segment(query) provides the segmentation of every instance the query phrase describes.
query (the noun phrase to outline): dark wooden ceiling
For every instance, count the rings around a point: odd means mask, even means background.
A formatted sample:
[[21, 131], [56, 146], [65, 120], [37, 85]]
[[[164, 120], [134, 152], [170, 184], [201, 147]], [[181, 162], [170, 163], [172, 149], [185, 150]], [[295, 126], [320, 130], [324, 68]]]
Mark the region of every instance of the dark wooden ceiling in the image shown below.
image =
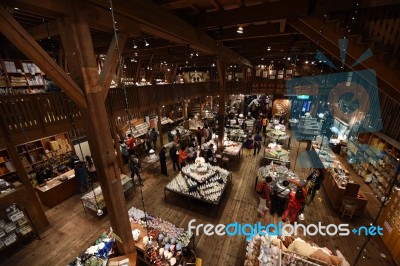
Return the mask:
[[[211, 0], [155, 0], [150, 4], [155, 4], [191, 26], [197, 34], [204, 33], [212, 39], [216, 44], [224, 45], [238, 56], [245, 58], [253, 65], [280, 61], [289, 64], [296, 63], [297, 59], [306, 60], [313, 57], [318, 48], [316, 43], [311, 41], [297, 30], [292, 27], [288, 21], [299, 17], [314, 16], [325, 14], [333, 17], [348, 14], [363, 8], [373, 8], [386, 5], [399, 4], [399, 1], [373, 1], [361, 0], [357, 1], [341, 0], [333, 1], [325, 0]], [[193, 64], [214, 61], [219, 57], [218, 52], [209, 52], [196, 49], [196, 45], [192, 43], [186, 43], [178, 38], [165, 38], [162, 33], [147, 29], [140, 17], [134, 22], [141, 24], [139, 34], [130, 34], [123, 54], [128, 57], [141, 57], [146, 60], [167, 60], [176, 62]], [[55, 24], [58, 17], [65, 16], [66, 1], [36, 0], [17, 0], [13, 1], [1, 0], [0, 1], [21, 24], [24, 28], [36, 35], [36, 39], [48, 50], [60, 50], [60, 44]], [[85, 0], [86, 8], [95, 6], [96, 10], [89, 14], [91, 20], [102, 20], [93, 23], [92, 32], [93, 45], [97, 54], [105, 54], [113, 36], [113, 22], [110, 17], [96, 14], [110, 8], [110, 2], [105, 0]], [[121, 11], [117, 9], [122, 1], [114, 0], [114, 10], [119, 13], [116, 18], [118, 30], [130, 28], [130, 19]], [[171, 21], [166, 18], [164, 24], [179, 28], [179, 21]], [[12, 45], [3, 40], [5, 50], [12, 49]], [[240, 25], [245, 31], [241, 34], [236, 32]], [[186, 33], [186, 28], [182, 28], [182, 33]], [[134, 2], [151, 2], [147, 0]], [[150, 45], [144, 46], [146, 40]], [[292, 58], [288, 63], [287, 56]]]

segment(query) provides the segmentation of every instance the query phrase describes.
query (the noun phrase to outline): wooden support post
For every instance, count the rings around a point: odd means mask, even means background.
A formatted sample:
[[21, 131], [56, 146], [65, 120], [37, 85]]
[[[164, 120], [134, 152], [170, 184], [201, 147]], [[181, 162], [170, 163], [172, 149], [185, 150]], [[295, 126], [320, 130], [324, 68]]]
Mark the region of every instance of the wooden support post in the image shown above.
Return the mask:
[[36, 230], [40, 230], [44, 228], [49, 223], [38, 198], [34, 188], [31, 183], [28, 177], [24, 167], [16, 149], [16, 145], [12, 142], [14, 141], [10, 140], [6, 142], [6, 147], [9, 153], [11, 159], [16, 169], [16, 172], [20, 180], [23, 184], [28, 192], [27, 195], [24, 195], [24, 199], [25, 197], [29, 198], [24, 201], [29, 202], [29, 206], [23, 206], [27, 211], [34, 224]]
[[224, 130], [225, 124], [225, 96], [226, 74], [226, 67], [225, 62], [218, 60], [217, 63], [217, 68], [219, 84], [219, 100], [218, 121], [218, 149], [221, 153], [222, 152], [223, 146]]
[[[81, 83], [80, 86], [85, 89], [87, 106], [89, 106], [88, 111], [84, 113], [85, 124], [89, 144], [99, 177], [99, 181], [102, 189], [102, 193], [105, 200], [111, 225], [115, 234], [119, 236], [121, 242], [117, 241], [118, 250], [123, 254], [133, 253], [136, 252], [135, 245], [132, 237], [130, 224], [128, 216], [127, 209], [120, 177], [120, 171], [115, 154], [114, 148], [112, 144], [112, 138], [104, 101], [103, 91], [99, 83], [99, 77], [88, 23], [80, 12], [78, 1], [73, 1], [71, 10], [72, 22], [69, 26], [70, 31], [65, 27], [67, 34], [60, 35], [64, 46], [74, 50], [68, 51], [69, 55], [75, 51], [80, 54], [78, 64], [74, 64], [74, 68], [80, 65], [79, 69], [74, 69], [74, 73], [81, 76], [74, 77]], [[68, 42], [73, 43], [68, 46]]]
[[108, 51], [103, 67], [100, 74], [99, 81], [99, 85], [103, 87], [104, 100], [106, 100], [111, 83], [113, 77], [114, 77], [117, 67], [120, 63], [121, 58], [119, 58], [120, 53], [122, 53], [124, 47], [127, 39], [128, 38], [127, 34], [123, 33], [119, 33], [116, 38], [114, 36], [110, 45]]
[[164, 143], [163, 145], [163, 137], [162, 133], [163, 133], [162, 129], [162, 125], [161, 123], [162, 117], [161, 108], [158, 108], [157, 110], [157, 114], [158, 118], [157, 125], [159, 133], [160, 148], [163, 147]]
[[109, 118], [111, 126], [111, 130], [114, 141], [114, 148], [117, 154], [117, 162], [119, 166], [119, 168], [122, 174], [126, 174], [126, 172], [122, 158], [119, 141], [117, 130], [117, 127], [115, 122], [115, 118], [112, 116], [109, 117]]

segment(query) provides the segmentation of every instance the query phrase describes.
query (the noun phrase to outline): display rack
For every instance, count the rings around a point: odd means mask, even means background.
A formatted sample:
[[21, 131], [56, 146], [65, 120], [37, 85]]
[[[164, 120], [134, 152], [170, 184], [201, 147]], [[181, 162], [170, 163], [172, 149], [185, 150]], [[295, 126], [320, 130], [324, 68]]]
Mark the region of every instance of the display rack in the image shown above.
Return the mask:
[[9, 94], [19, 94], [36, 93], [45, 92], [45, 85], [43, 77], [39, 68], [34, 63], [30, 61], [10, 60], [0, 60], [2, 66], [3, 72], [6, 74], [1, 78], [0, 85], [0, 94], [6, 95]]
[[[181, 250], [191, 244], [191, 249], [195, 248], [195, 242], [194, 235], [191, 235], [182, 228], [177, 227], [176, 225], [147, 213], [145, 214], [142, 210], [132, 207], [128, 212], [130, 219], [132, 232], [134, 232], [135, 247], [138, 252], [138, 259], [144, 262], [148, 265], [180, 265], [182, 254]], [[172, 262], [171, 258], [174, 258], [175, 263], [170, 263]], [[148, 241], [150, 236], [154, 241]], [[160, 257], [160, 248], [163, 251]], [[135, 234], [137, 238], [135, 240]]]
[[19, 207], [15, 204], [13, 204], [6, 208], [4, 212], [0, 218], [0, 252], [4, 252], [13, 247], [17, 244], [21, 244], [25, 241], [30, 240], [33, 235], [36, 235], [39, 239], [39, 237], [33, 227], [29, 217], [24, 210]]
[[400, 262], [400, 211], [399, 207], [400, 203], [400, 190], [395, 189], [391, 195], [390, 199], [378, 221], [378, 223], [383, 229], [382, 239], [386, 246], [390, 251], [392, 256], [398, 265]]
[[133, 122], [131, 125], [131, 127], [129, 124], [124, 127], [124, 131], [127, 137], [128, 134], [132, 134], [133, 137], [138, 138], [148, 133], [150, 126], [150, 124], [146, 122]]
[[1, 193], [0, 195], [6, 195], [3, 193], [8, 193], [13, 191], [17, 188], [22, 186], [22, 183], [20, 181], [18, 176], [17, 176], [15, 167], [13, 163], [10, 159], [10, 156], [7, 149], [1, 149], [0, 152], [0, 189]]
[[32, 181], [35, 185], [35, 168], [38, 166], [47, 164], [53, 168], [54, 175], [63, 173], [63, 171], [57, 172], [58, 169], [65, 169], [65, 165], [69, 162], [69, 159], [73, 152], [71, 142], [68, 133], [63, 133], [56, 135], [22, 144], [17, 147], [18, 154], [25, 169], [28, 174], [28, 176]]
[[302, 116], [304, 117], [300, 117], [299, 122], [295, 131], [294, 132], [296, 135], [297, 139], [307, 140], [311, 140], [316, 136], [320, 134], [322, 126], [322, 123], [318, 122], [318, 118], [306, 117]]
[[396, 163], [398, 155], [400, 151], [400, 143], [397, 142], [377, 132], [372, 133], [362, 133], [359, 135], [357, 140], [353, 139], [348, 139], [347, 150], [347, 159], [355, 171], [365, 182], [369, 184], [376, 197], [380, 198], [388, 194], [390, 186], [393, 180], [395, 171], [394, 167]]
[[[191, 198], [216, 205], [218, 205], [223, 194], [228, 184], [231, 183], [231, 174], [226, 170], [216, 166], [212, 166], [208, 163], [202, 162], [188, 165], [183, 168], [181, 173], [180, 173], [170, 182], [167, 185], [164, 189], [165, 199], [167, 202], [166, 191], [173, 192]], [[201, 174], [196, 174], [195, 171], [198, 167], [202, 168]], [[203, 158], [196, 158], [196, 161]]]
[[[96, 213], [98, 209], [105, 210], [106, 206], [102, 191], [100, 186], [97, 186], [97, 187], [85, 194], [81, 197], [81, 202], [85, 212], [86, 214], [88, 210], [92, 211]], [[127, 191], [134, 187], [133, 181], [131, 178], [126, 175], [121, 174], [121, 182], [123, 189], [124, 193], [129, 192]]]

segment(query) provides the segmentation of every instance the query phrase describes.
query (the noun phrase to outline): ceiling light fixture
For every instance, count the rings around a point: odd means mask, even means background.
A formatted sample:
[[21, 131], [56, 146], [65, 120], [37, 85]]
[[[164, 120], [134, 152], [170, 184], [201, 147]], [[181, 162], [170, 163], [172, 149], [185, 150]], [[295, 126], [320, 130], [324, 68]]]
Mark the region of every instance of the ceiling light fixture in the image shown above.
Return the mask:
[[137, 48], [137, 44], [136, 46], [135, 41], [133, 41], [133, 48], [136, 49]]
[[241, 26], [239, 26], [237, 30], [237, 33], [242, 34], [243, 32], [243, 27]]
[[271, 50], [271, 46], [268, 46], [267, 49], [267, 51], [270, 51]]
[[144, 40], [146, 48], [148, 45], [149, 47], [149, 43], [145, 40]]
[[306, 59], [305, 64], [308, 64], [310, 62], [307, 60]]

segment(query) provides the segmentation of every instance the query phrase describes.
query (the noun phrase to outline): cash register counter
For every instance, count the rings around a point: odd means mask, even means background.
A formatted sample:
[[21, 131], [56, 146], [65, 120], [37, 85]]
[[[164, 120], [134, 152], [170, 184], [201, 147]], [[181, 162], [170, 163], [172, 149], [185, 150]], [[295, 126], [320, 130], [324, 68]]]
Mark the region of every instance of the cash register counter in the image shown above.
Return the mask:
[[[316, 145], [312, 145], [313, 150], [317, 153], [319, 158], [321, 162], [324, 166], [323, 173], [324, 176], [323, 185], [327, 195], [332, 205], [335, 210], [339, 210], [341, 207], [343, 199], [344, 200], [350, 201], [357, 205], [357, 209], [355, 210], [354, 215], [361, 215], [366, 207], [368, 200], [362, 190], [360, 190], [360, 184], [357, 184], [355, 177], [351, 176], [344, 165], [340, 163], [340, 162], [336, 156], [333, 152], [325, 149], [323, 152], [319, 153], [319, 149]], [[347, 185], [343, 178], [345, 175], [349, 181], [348, 181]]]

